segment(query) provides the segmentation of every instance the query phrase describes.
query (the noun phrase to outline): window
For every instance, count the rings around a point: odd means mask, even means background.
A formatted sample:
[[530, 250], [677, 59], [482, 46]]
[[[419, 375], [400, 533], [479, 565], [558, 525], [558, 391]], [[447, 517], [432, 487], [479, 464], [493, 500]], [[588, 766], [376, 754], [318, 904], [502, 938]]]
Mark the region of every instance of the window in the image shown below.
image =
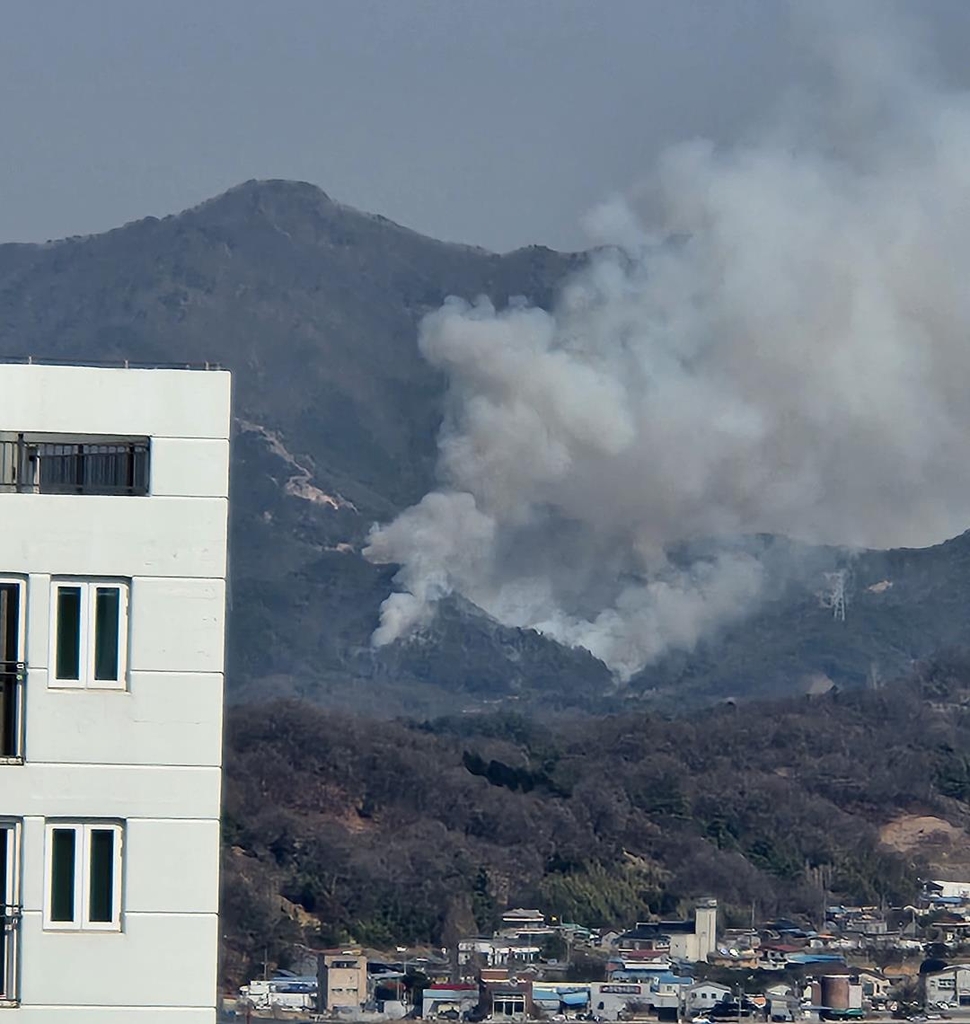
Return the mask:
[[51, 685], [58, 687], [124, 688], [127, 668], [127, 625], [128, 585], [122, 582], [61, 580], [53, 584]]
[[45, 928], [57, 929], [120, 930], [120, 916], [122, 827], [116, 823], [93, 822], [89, 823], [49, 823], [47, 827], [47, 896], [45, 906]]
[[25, 675], [23, 660], [24, 611], [25, 603], [23, 599], [24, 582], [19, 580], [0, 579], [0, 761], [23, 761], [23, 690]]
[[16, 986], [18, 974], [19, 928], [21, 916], [21, 908], [19, 904], [18, 877], [19, 823], [0, 822], [0, 922], [0, 1003], [17, 1001], [17, 990]]

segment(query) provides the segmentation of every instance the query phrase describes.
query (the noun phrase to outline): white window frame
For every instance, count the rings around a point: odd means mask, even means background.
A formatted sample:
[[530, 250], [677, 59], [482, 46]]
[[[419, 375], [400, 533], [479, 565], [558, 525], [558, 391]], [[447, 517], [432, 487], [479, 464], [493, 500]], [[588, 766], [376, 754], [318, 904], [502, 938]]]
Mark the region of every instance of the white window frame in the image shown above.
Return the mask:
[[[127, 689], [128, 671], [130, 580], [114, 578], [86, 578], [56, 577], [51, 580], [49, 667], [49, 688], [123, 690]], [[97, 589], [108, 587], [116, 588], [120, 591], [118, 635], [118, 678], [114, 680], [96, 680], [95, 675], [96, 646], [94, 641]], [[79, 679], [57, 678], [58, 592], [60, 587], [77, 588], [81, 589], [81, 608], [79, 640]]]
[[[47, 819], [45, 831], [45, 857], [43, 925], [46, 930], [121, 932], [122, 884], [124, 825], [116, 820], [62, 821]], [[91, 836], [94, 831], [109, 831], [114, 832], [112, 890], [112, 917], [109, 922], [90, 921], [90, 886]], [[75, 836], [74, 892], [74, 919], [70, 921], [53, 921], [52, 915], [53, 834], [55, 830], [74, 830]]]
[[[7, 854], [5, 868], [7, 883], [6, 890], [0, 893], [0, 902], [19, 910], [21, 906], [20, 877], [22, 822], [18, 819], [0, 818], [0, 828], [8, 831]], [[20, 930], [19, 921], [6, 933], [4, 974], [7, 982], [5, 992], [0, 992], [0, 1006], [19, 1003], [19, 976]]]

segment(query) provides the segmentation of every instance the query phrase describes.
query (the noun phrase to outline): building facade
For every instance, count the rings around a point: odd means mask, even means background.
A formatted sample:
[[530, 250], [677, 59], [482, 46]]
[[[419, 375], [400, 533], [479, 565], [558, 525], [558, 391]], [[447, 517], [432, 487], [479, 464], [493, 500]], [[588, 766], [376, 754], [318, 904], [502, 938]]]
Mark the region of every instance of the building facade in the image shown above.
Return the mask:
[[970, 964], [961, 964], [950, 966], [940, 971], [927, 974], [923, 977], [925, 988], [925, 998], [928, 1003], [941, 1004], [945, 1003], [953, 1007], [970, 1007]]
[[332, 1012], [338, 1010], [359, 1011], [368, 998], [367, 958], [360, 952], [343, 951], [339, 952], [320, 954], [318, 965], [318, 1009], [322, 1012]]
[[227, 372], [3, 364], [0, 368], [0, 754], [0, 883], [3, 893], [0, 1005], [18, 1007], [10, 1020], [74, 1024], [213, 1024], [216, 1015], [219, 835], [231, 378]]
[[695, 962], [706, 960], [716, 949], [717, 919], [717, 901], [712, 898], [704, 898], [696, 903], [693, 920], [684, 920], [649, 922], [638, 922], [635, 928], [620, 935], [615, 943], [620, 951], [656, 952], [660, 951], [668, 953], [671, 959]]

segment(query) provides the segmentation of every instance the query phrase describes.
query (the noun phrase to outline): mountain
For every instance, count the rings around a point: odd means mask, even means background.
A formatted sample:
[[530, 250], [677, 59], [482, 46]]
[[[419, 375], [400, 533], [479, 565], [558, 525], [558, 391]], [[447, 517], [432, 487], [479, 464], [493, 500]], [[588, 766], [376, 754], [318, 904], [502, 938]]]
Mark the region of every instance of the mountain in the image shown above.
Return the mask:
[[[563, 648], [532, 631], [505, 628], [462, 600], [446, 601], [430, 630], [418, 640], [374, 652], [368, 642], [395, 569], [371, 566], [359, 553], [372, 522], [385, 521], [425, 493], [432, 481], [445, 383], [416, 350], [417, 322], [452, 293], [470, 299], [485, 293], [500, 307], [517, 294], [548, 308], [565, 278], [584, 264], [585, 256], [532, 247], [503, 255], [429, 239], [392, 222], [342, 206], [311, 184], [253, 180], [176, 216], [140, 220], [104, 234], [33, 245], [0, 245], [0, 355], [58, 359], [220, 363], [234, 370], [235, 404], [231, 528], [231, 595], [227, 680], [234, 700], [289, 694], [369, 713], [427, 715], [506, 702], [520, 707], [610, 709], [633, 700], [658, 705], [797, 690], [825, 678], [848, 685], [896, 673], [942, 645], [968, 642], [965, 584], [970, 538], [927, 551], [854, 554], [818, 549], [799, 559], [799, 572], [779, 571], [761, 611], [688, 654], [674, 654], [619, 688], [601, 663], [583, 651]], [[846, 622], [836, 622], [817, 597], [827, 572], [850, 570]], [[752, 541], [782, 549], [787, 543], [769, 538]]]
[[231, 980], [247, 977], [264, 955], [284, 964], [296, 944], [454, 945], [455, 937], [490, 933], [506, 906], [531, 906], [587, 926], [624, 927], [651, 914], [675, 915], [701, 893], [718, 897], [722, 928], [798, 914], [819, 928], [818, 909], [832, 903], [905, 905], [913, 902], [919, 877], [965, 877], [970, 819], [970, 660], [964, 655], [922, 665], [911, 677], [881, 689], [710, 708], [673, 719], [641, 712], [540, 723], [512, 713], [463, 715], [420, 723], [374, 721], [293, 701], [232, 708], [227, 723], [223, 891], [224, 967]]
[[583, 258], [534, 247], [502, 255], [428, 239], [385, 220], [341, 206], [307, 183], [251, 181], [178, 216], [145, 219], [103, 234], [36, 245], [0, 245], [0, 353], [59, 359], [221, 363], [234, 371], [234, 443], [232, 467], [231, 580], [228, 685], [236, 699], [268, 692], [309, 693], [319, 699], [378, 710], [452, 705], [455, 690], [492, 695], [518, 687], [605, 685], [608, 673], [592, 658], [452, 608], [437, 626], [435, 643], [375, 656], [367, 643], [394, 570], [370, 566], [358, 553], [371, 523], [387, 519], [420, 497], [431, 483], [444, 382], [417, 353], [416, 323], [449, 295], [490, 295], [502, 304], [515, 294], [548, 305], [558, 284]]
[[[795, 692], [815, 692], [833, 685], [878, 688], [887, 680], [911, 671], [915, 664], [938, 651], [967, 645], [970, 640], [970, 532], [930, 548], [883, 551], [848, 551], [832, 548], [808, 548], [777, 538], [758, 538], [751, 541], [770, 574], [766, 597], [752, 615], [701, 644], [693, 651], [672, 653], [631, 681], [630, 693], [666, 709], [728, 698], [767, 697]], [[844, 596], [843, 616], [837, 616], [830, 601], [839, 578]]]

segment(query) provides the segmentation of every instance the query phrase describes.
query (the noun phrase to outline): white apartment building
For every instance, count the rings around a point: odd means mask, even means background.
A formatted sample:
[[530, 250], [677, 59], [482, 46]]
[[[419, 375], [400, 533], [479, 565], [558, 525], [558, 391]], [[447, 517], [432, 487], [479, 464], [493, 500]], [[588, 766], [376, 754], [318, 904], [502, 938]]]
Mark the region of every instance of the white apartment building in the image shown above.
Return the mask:
[[213, 1024], [216, 1016], [219, 836], [230, 405], [230, 376], [223, 371], [0, 364], [0, 767], [0, 1019], [45, 1024]]

